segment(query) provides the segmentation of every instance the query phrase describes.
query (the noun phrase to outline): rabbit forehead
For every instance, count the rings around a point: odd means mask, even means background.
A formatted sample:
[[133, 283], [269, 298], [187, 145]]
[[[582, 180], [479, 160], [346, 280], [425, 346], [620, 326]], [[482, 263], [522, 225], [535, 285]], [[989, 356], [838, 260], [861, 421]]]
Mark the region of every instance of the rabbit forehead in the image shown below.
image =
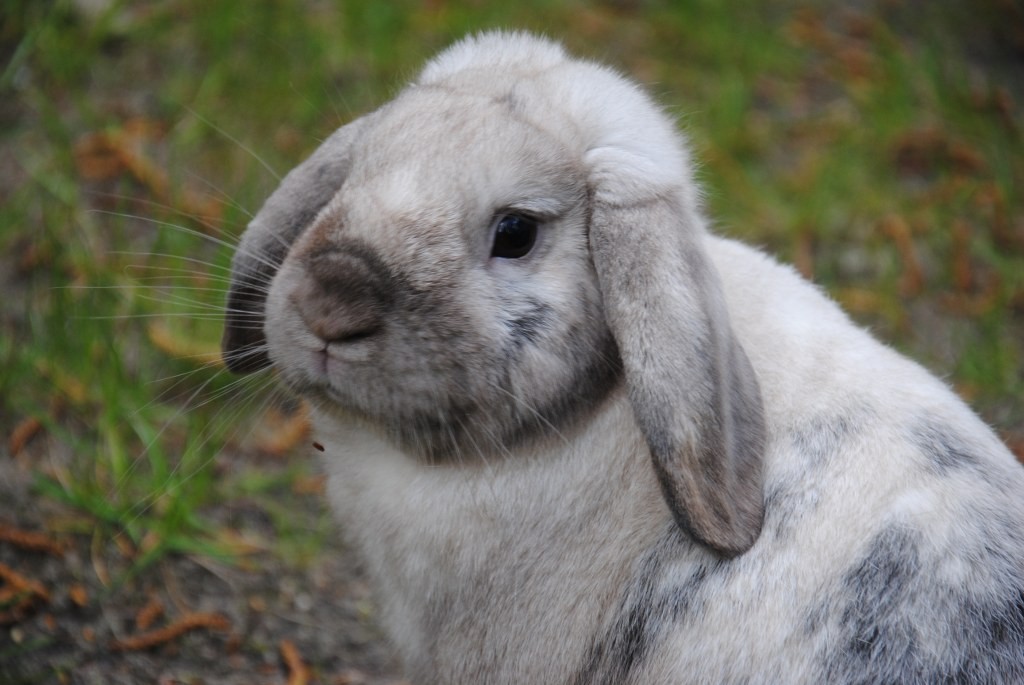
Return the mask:
[[518, 115], [510, 101], [429, 88], [412, 88], [380, 112], [376, 123], [356, 145], [350, 175], [335, 201], [346, 217], [346, 230], [379, 232], [385, 226], [396, 228], [413, 224], [459, 224], [474, 237], [493, 213], [511, 208], [551, 217], [562, 215], [579, 203], [585, 192], [585, 176], [579, 159], [556, 134]]

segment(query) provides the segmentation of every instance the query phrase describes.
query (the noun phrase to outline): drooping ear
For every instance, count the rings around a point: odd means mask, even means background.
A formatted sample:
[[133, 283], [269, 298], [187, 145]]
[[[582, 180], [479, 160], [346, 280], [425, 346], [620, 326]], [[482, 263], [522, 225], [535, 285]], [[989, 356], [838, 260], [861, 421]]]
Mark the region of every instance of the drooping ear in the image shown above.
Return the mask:
[[[764, 415], [759, 384], [751, 364], [732, 331], [720, 280], [706, 252], [696, 190], [689, 176], [688, 159], [679, 139], [663, 116], [634, 89], [614, 94], [620, 115], [632, 98], [635, 110], [603, 130], [585, 155], [591, 187], [590, 247], [604, 303], [606, 319], [621, 354], [628, 394], [637, 420], [647, 442], [664, 497], [677, 523], [697, 540], [729, 557], [750, 549], [760, 533], [763, 517], [762, 465], [765, 442]], [[630, 135], [619, 134], [623, 121], [631, 122]]]
[[723, 554], [733, 556], [749, 549], [759, 534], [763, 517], [762, 464], [765, 431], [759, 384], [750, 363], [732, 333], [716, 275], [696, 237], [679, 236], [694, 229], [686, 224], [685, 213], [673, 197], [652, 198], [633, 206], [613, 206], [596, 199], [592, 211], [590, 242], [608, 322], [621, 354], [630, 402], [647, 442], [665, 499], [678, 524], [695, 538]]
[[336, 131], [305, 161], [288, 174], [249, 224], [240, 241], [232, 261], [232, 275], [226, 303], [225, 326], [222, 338], [222, 356], [228, 368], [235, 373], [251, 373], [270, 365], [263, 328], [265, 304], [271, 281], [294, 241], [313, 221], [321, 210], [341, 188], [351, 164], [350, 149], [365, 123], [366, 117], [352, 122]]

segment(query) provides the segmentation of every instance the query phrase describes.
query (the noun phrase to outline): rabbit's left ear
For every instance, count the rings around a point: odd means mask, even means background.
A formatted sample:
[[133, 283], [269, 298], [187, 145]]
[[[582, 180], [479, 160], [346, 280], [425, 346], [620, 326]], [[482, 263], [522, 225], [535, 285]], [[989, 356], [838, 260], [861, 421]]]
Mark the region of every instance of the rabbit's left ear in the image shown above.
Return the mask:
[[[760, 389], [754, 370], [733, 333], [718, 274], [704, 250], [704, 230], [685, 152], [672, 128], [652, 106], [643, 103], [628, 117], [633, 123], [629, 136], [615, 135], [611, 126], [585, 157], [591, 189], [590, 246], [609, 326], [621, 354], [628, 394], [639, 425], [645, 437], [666, 502], [679, 526], [698, 540], [724, 555], [735, 556], [750, 548], [759, 535], [763, 517], [762, 464], [765, 447], [765, 424]], [[635, 90], [618, 99], [619, 103], [637, 99]]]
[[349, 123], [336, 131], [305, 161], [289, 173], [259, 211], [242, 236], [232, 261], [231, 281], [227, 296], [224, 331], [222, 338], [222, 356], [228, 369], [235, 373], [252, 373], [270, 365], [264, 330], [264, 312], [271, 281], [294, 241], [311, 223], [344, 183], [350, 164], [350, 150], [370, 115]]

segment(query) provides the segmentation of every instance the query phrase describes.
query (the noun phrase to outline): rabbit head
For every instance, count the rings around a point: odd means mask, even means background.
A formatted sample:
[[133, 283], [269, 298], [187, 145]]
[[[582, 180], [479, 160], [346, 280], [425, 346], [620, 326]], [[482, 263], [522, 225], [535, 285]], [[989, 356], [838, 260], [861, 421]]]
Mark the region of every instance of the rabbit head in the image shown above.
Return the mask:
[[246, 373], [272, 364], [287, 384], [310, 399], [329, 420], [352, 421], [376, 431], [416, 459], [455, 464], [514, 458], [521, 447], [565, 441], [617, 389], [624, 385], [668, 505], [680, 527], [721, 554], [734, 555], [750, 548], [759, 533], [762, 516], [763, 413], [757, 379], [731, 329], [718, 278], [703, 249], [704, 226], [686, 152], [671, 124], [638, 88], [606, 68], [569, 58], [554, 44], [522, 34], [493, 33], [466, 39], [438, 57], [390, 103], [342, 128], [286, 177], [247, 229], [235, 257], [222, 350], [229, 369]]

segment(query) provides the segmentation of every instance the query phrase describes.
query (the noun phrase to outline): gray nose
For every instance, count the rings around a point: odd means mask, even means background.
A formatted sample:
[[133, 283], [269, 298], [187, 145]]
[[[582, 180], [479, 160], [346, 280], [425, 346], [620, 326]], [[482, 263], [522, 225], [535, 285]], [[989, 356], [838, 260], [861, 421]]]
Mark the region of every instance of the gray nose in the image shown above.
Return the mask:
[[332, 247], [315, 252], [305, 258], [305, 273], [302, 281], [295, 291], [295, 297], [301, 317], [313, 332], [326, 343], [342, 343], [365, 339], [378, 333], [383, 327], [385, 315], [389, 306], [387, 270], [372, 253], [354, 247], [342, 248]]

